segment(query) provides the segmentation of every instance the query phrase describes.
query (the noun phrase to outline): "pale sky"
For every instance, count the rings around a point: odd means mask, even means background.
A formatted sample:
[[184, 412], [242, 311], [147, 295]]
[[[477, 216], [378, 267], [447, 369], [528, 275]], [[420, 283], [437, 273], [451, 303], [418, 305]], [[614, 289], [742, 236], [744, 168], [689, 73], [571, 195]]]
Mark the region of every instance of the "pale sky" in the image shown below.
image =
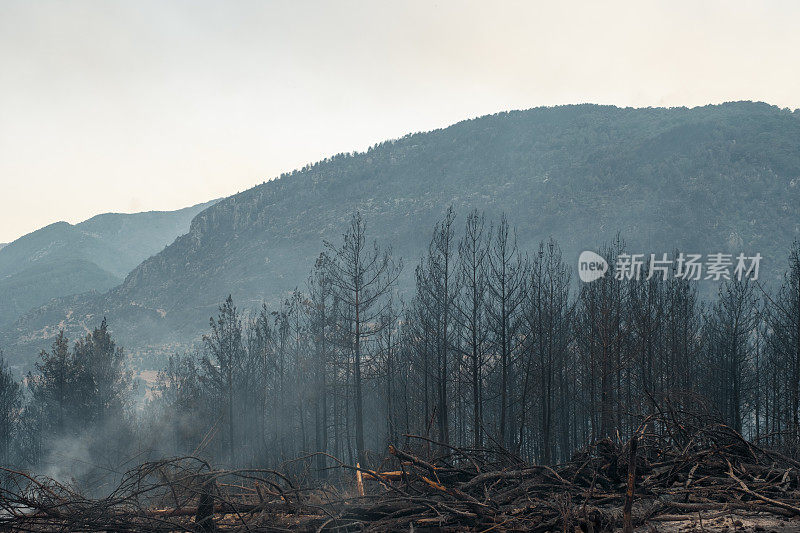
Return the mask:
[[61, 219], [75, 223], [99, 213], [175, 209], [244, 190], [281, 173], [339, 152], [361, 150], [379, 141], [497, 111], [548, 105], [588, 102], [632, 106], [694, 106], [748, 98], [790, 108], [800, 108], [800, 2], [724, 1], [450, 2], [360, 1], [356, 2], [106, 1], [0, 1], [0, 243]]

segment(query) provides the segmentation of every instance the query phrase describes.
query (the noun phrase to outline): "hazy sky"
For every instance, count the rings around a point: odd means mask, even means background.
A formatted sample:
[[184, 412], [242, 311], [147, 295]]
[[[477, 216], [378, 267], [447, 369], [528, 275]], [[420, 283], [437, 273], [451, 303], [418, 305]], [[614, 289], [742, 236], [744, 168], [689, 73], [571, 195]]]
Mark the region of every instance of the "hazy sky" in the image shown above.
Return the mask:
[[334, 153], [364, 149], [375, 142], [501, 110], [580, 102], [609, 103], [624, 106], [692, 106], [742, 99], [762, 100], [783, 107], [800, 108], [800, 2], [674, 1], [492, 2], [324, 2], [80, 1], [0, 1], [0, 243], [57, 220], [78, 222], [100, 212], [174, 209], [240, 191], [292, 169]]

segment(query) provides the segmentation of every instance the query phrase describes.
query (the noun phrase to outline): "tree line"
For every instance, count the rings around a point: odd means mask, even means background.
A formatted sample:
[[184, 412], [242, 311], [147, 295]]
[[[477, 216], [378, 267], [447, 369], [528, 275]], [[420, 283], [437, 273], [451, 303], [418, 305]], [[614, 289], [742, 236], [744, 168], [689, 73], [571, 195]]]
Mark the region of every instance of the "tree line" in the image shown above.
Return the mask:
[[[661, 276], [621, 279], [611, 275], [576, 286], [557, 242], [548, 238], [531, 251], [518, 248], [515, 229], [504, 216], [493, 222], [474, 209], [460, 223], [451, 207], [433, 228], [429, 246], [414, 265], [414, 293], [401, 296], [396, 283], [403, 265], [388, 248], [368, 239], [366, 222], [355, 212], [340, 242], [325, 243], [304, 287], [291, 291], [278, 307], [241, 311], [229, 295], [195, 351], [171, 356], [149, 391], [145, 407], [133, 409], [133, 380], [122, 350], [115, 345], [105, 322], [71, 346], [62, 331], [21, 383], [0, 363], [0, 459], [4, 464], [43, 469], [59, 463], [58, 456], [79, 448], [91, 465], [113, 470], [119, 463], [150, 455], [203, 455], [229, 465], [275, 467], [299, 457], [322, 478], [337, 458], [351, 464], [376, 465], [389, 444], [403, 444], [408, 433], [427, 437], [433, 446], [501, 448], [524, 459], [546, 464], [564, 461], [588, 442], [604, 437], [625, 438], [633, 433], [646, 415], [668, 412], [725, 423], [744, 436], [797, 455], [800, 442], [800, 243], [792, 244], [783, 281], [773, 291], [748, 278], [720, 282], [717, 297], [703, 302], [697, 281]], [[619, 237], [599, 251], [611, 266], [626, 247]]]

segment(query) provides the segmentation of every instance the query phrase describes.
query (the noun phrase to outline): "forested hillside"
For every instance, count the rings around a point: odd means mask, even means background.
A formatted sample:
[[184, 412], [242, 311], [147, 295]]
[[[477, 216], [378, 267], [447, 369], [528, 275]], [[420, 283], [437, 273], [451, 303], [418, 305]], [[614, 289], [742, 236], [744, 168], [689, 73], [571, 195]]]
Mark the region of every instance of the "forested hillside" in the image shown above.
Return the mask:
[[[106, 293], [57, 300], [29, 313], [4, 331], [3, 343], [11, 360], [28, 360], [51, 341], [60, 323], [72, 338], [93, 327], [98, 317], [106, 316], [117, 339], [147, 363], [150, 357], [196, 341], [222, 298], [231, 293], [242, 310], [280, 301], [294, 286], [302, 286], [325, 240], [338, 239], [353, 211], [358, 209], [367, 222], [370, 234], [393, 247], [393, 256], [413, 266], [429, 241], [431, 226], [451, 204], [459, 217], [475, 207], [495, 221], [504, 212], [517, 232], [520, 249], [529, 250], [552, 234], [562, 246], [567, 263], [574, 264], [581, 249], [594, 249], [620, 232], [631, 252], [670, 252], [677, 248], [694, 252], [759, 252], [764, 256], [762, 276], [775, 278], [784, 267], [786, 251], [800, 230], [800, 114], [761, 103], [744, 102], [690, 109], [623, 109], [607, 106], [581, 105], [508, 112], [465, 121], [447, 128], [382, 143], [363, 153], [337, 155], [220, 201], [194, 218], [188, 233], [134, 269], [121, 284]], [[413, 267], [406, 267], [399, 277], [400, 292], [408, 292], [414, 278]]]
[[170, 212], [150, 212], [131, 214], [110, 213], [99, 215], [75, 225], [64, 222], [54, 223], [24, 236], [7, 245], [0, 246], [0, 312], [0, 328], [13, 323], [21, 314], [54, 298], [90, 291], [103, 292], [121, 283], [127, 273], [143, 260], [160, 251], [177, 237], [187, 231], [191, 219], [213, 201]]
[[[796, 474], [800, 436], [800, 251], [798, 115], [760, 104], [731, 104], [700, 109], [638, 110], [580, 106], [495, 115], [380, 145], [363, 154], [338, 156], [221, 201], [196, 215], [188, 233], [132, 270], [123, 283], [107, 292], [67, 296], [25, 315], [9, 333], [9, 362], [0, 354], [0, 459], [13, 466], [0, 489], [8, 524], [65, 524], [107, 530], [127, 524], [174, 530], [237, 516], [241, 523], [284, 520], [291, 529], [322, 529], [345, 517], [384, 531], [445, 524], [545, 532], [579, 521], [597, 532], [653, 519], [682, 520], [704, 513], [757, 512], [760, 517], [800, 517]], [[575, 281], [576, 251], [587, 247], [615, 270], [590, 282]], [[760, 259], [759, 275], [734, 263], [722, 269], [711, 259], [718, 251]], [[663, 269], [647, 261], [618, 275], [617, 266], [647, 251], [672, 255]], [[676, 250], [704, 255], [703, 275], [692, 275]], [[94, 500], [68, 488], [64, 480], [93, 492]], [[29, 483], [28, 470], [53, 476]]]
[[[646, 265], [639, 276], [607, 275], [571, 290], [571, 270], [558, 243], [551, 238], [528, 250], [520, 248], [506, 217], [494, 221], [473, 209], [458, 224], [455, 211], [448, 208], [433, 228], [414, 271], [415, 284], [404, 303], [394, 293], [401, 266], [385, 245], [372, 241], [364, 217], [354, 212], [343, 237], [327, 244], [314, 263], [307, 285], [277, 305], [263, 305], [250, 317], [228, 296], [208, 323], [199, 351], [172, 354], [154, 377], [148, 400], [134, 410], [135, 383], [126, 353], [111, 336], [106, 320], [76, 340], [60, 333], [22, 381], [0, 360], [0, 460], [12, 465], [4, 493], [7, 523], [88, 524], [105, 530], [118, 523], [153, 524], [145, 530], [186, 530], [217, 512], [221, 524], [232, 508], [242, 512], [242, 523], [279, 520], [304, 532], [346, 511], [349, 518], [373, 521], [376, 530], [406, 531], [410, 524], [475, 523], [515, 524], [514, 531], [552, 531], [552, 524], [580, 518], [597, 531], [609, 531], [614, 523], [641, 523], [658, 515], [682, 521], [701, 512], [748, 511], [747, 517], [800, 516], [796, 480], [800, 435], [800, 239], [784, 252], [782, 284], [766, 291], [747, 273], [730, 268], [727, 279], [714, 280], [718, 296], [705, 302], [699, 295], [699, 281], [681, 269], [662, 276]], [[618, 239], [599, 248], [608, 264], [616, 265], [628, 252]], [[34, 491], [23, 471], [44, 472], [56, 479], [36, 478]], [[97, 494], [91, 503], [59, 479]], [[135, 458], [143, 463], [122, 471]]]

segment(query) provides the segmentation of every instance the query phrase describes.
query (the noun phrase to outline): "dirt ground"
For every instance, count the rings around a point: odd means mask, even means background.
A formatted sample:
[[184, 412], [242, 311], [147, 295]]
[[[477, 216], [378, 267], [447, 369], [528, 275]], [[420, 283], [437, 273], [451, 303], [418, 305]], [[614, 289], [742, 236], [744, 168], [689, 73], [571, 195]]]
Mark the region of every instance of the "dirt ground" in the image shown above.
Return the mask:
[[725, 532], [732, 533], [736, 532], [759, 533], [777, 533], [800, 532], [800, 519], [769, 516], [761, 516], [743, 515], [725, 512], [726, 513], [704, 513], [699, 516], [688, 517], [684, 519], [667, 521], [657, 520], [636, 529], [636, 533], [692, 533], [697, 532], [718, 533]]

